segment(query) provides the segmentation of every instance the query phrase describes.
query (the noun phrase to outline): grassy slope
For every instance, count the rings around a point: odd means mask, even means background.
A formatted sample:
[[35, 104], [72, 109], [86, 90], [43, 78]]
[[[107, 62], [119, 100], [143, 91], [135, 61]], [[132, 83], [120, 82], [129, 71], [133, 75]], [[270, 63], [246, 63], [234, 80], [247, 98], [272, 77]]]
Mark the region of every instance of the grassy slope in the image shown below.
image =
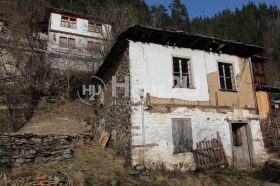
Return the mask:
[[120, 157], [115, 156], [115, 152], [110, 149], [103, 149], [96, 144], [92, 147], [85, 147], [81, 148], [77, 151], [75, 163], [66, 163], [65, 166], [72, 178], [77, 185], [109, 185], [113, 180], [117, 181], [122, 185], [199, 185], [197, 186], [204, 185], [259, 185], [263, 182], [257, 178], [262, 178], [262, 173], [260, 169], [238, 170], [220, 170], [204, 172], [182, 173], [164, 174], [157, 172], [152, 172], [147, 175], [149, 176], [137, 175], [129, 175], [130, 170], [124, 168], [124, 160]]

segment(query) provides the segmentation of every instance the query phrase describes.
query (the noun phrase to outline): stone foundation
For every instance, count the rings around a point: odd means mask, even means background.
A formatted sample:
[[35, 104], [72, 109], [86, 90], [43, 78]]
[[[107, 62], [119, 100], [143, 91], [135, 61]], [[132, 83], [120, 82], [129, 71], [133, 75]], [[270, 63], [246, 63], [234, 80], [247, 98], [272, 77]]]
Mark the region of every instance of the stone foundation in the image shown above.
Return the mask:
[[0, 136], [0, 166], [8, 167], [15, 166], [25, 163], [33, 162], [38, 163], [42, 162], [43, 163], [49, 160], [52, 161], [66, 161], [73, 160], [74, 156], [74, 151], [71, 145], [74, 141], [80, 141], [83, 143], [88, 143], [93, 137], [89, 134], [80, 134], [71, 136], [69, 135], [55, 135], [51, 134], [47, 135], [40, 134], [34, 134], [30, 133], [28, 134], [16, 134], [4, 135]]

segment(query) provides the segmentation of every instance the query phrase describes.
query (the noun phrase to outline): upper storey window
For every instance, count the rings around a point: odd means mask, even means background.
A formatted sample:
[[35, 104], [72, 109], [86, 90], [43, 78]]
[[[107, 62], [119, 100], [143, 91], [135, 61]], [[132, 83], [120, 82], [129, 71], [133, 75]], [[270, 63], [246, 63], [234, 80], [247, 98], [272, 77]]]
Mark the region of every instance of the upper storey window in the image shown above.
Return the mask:
[[186, 58], [173, 57], [173, 76], [174, 80], [173, 87], [176, 88], [193, 88], [192, 79], [191, 63], [190, 59]]
[[235, 83], [233, 68], [233, 65], [228, 63], [226, 63], [218, 62], [219, 77], [220, 85], [220, 89], [223, 90], [235, 91], [236, 90]]
[[77, 28], [77, 19], [72, 17], [62, 16], [61, 23], [61, 27], [63, 27], [75, 29]]
[[102, 24], [97, 22], [89, 21], [88, 27], [88, 31], [91, 32], [101, 33], [102, 29]]

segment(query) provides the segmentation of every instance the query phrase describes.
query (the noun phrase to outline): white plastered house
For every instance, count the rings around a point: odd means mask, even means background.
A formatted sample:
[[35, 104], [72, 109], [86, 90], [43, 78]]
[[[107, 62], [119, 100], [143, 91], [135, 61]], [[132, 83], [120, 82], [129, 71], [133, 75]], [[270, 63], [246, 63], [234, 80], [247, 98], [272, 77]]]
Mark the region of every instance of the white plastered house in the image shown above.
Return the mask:
[[[251, 57], [264, 51], [263, 48], [232, 41], [227, 41], [210, 37], [182, 32], [157, 29], [140, 26], [134, 26], [122, 33], [96, 75], [101, 78], [106, 86], [105, 94], [103, 96], [104, 111], [102, 116], [105, 130], [111, 130], [123, 125], [129, 132], [131, 136], [129, 140], [131, 160], [133, 166], [145, 164], [148, 168], [155, 168], [162, 165], [171, 170], [180, 164], [182, 170], [191, 170], [196, 168], [192, 149], [196, 149], [196, 143], [217, 137], [218, 131], [224, 148], [228, 163], [235, 166], [249, 166], [253, 164], [262, 162], [266, 156], [256, 108], [255, 93], [251, 70]], [[129, 87], [118, 84], [117, 96], [112, 97], [113, 83], [112, 75], [116, 77], [116, 83], [129, 82]], [[144, 108], [142, 111], [141, 96], [140, 90], [144, 90]], [[120, 110], [119, 106], [127, 107], [126, 114]], [[129, 96], [125, 95], [124, 87], [129, 88]], [[113, 122], [116, 117], [119, 122]], [[128, 118], [124, 117], [129, 114]]]

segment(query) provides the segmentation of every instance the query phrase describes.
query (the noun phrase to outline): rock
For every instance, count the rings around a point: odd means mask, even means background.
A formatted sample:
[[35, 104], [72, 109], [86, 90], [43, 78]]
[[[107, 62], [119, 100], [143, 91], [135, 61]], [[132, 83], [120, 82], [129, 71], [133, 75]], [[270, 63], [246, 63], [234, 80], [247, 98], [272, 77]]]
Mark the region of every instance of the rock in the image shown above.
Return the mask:
[[58, 176], [54, 176], [53, 179], [53, 181], [59, 183], [60, 182], [60, 178]]
[[118, 181], [114, 179], [114, 180], [111, 181], [111, 186], [118, 186], [119, 185]]
[[21, 163], [25, 162], [25, 158], [18, 158], [18, 160], [17, 158], [15, 162], [20, 163]]
[[63, 158], [68, 159], [74, 158], [73, 157], [73, 155], [71, 154], [63, 154]]
[[140, 171], [132, 170], [128, 173], [131, 175], [139, 175], [141, 172]]
[[36, 157], [34, 161], [36, 164], [46, 163], [48, 161], [47, 158], [41, 157]]
[[145, 167], [143, 166], [137, 166], [136, 169], [138, 171], [144, 171], [145, 169]]

